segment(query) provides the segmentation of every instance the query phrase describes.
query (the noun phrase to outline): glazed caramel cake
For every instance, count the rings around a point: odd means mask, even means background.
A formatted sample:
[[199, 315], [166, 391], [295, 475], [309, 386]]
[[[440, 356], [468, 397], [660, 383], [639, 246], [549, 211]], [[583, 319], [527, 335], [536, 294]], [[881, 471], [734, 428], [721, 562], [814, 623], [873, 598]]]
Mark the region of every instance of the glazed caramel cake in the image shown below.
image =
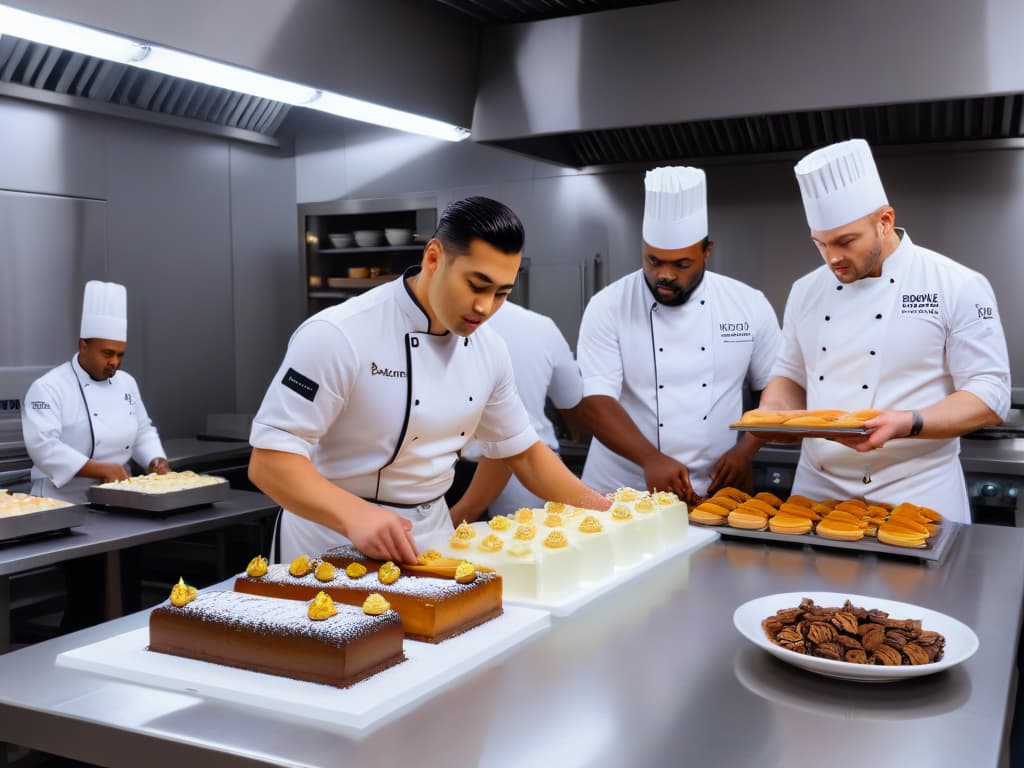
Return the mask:
[[[384, 564], [367, 558], [351, 546], [343, 546], [325, 553], [319, 566], [310, 563], [308, 569], [295, 569], [302, 575], [293, 575], [289, 565], [270, 565], [264, 575], [239, 574], [233, 588], [238, 592], [292, 600], [310, 600], [321, 590], [337, 602], [360, 606], [370, 593], [381, 593], [400, 617], [403, 629], [408, 638], [435, 644], [464, 632], [502, 614], [502, 578], [494, 572], [477, 572], [467, 584], [456, 581], [454, 567], [450, 576], [433, 575], [443, 571], [420, 569], [418, 575], [402, 573], [391, 583], [382, 583], [379, 572]], [[349, 576], [345, 569], [354, 563], [366, 569], [362, 575]]]
[[150, 613], [150, 650], [255, 671], [340, 687], [346, 687], [404, 660], [402, 645], [403, 635], [399, 618], [395, 610], [387, 610], [379, 615], [368, 615], [360, 608], [344, 605], [332, 607], [322, 619], [310, 619], [310, 605], [304, 602], [271, 598], [225, 591], [195, 594], [193, 589], [187, 602], [179, 607], [169, 600]]
[[9, 493], [4, 489], [0, 489], [0, 517], [6, 517], [73, 506], [70, 502], [52, 498], [35, 496], [23, 493]]

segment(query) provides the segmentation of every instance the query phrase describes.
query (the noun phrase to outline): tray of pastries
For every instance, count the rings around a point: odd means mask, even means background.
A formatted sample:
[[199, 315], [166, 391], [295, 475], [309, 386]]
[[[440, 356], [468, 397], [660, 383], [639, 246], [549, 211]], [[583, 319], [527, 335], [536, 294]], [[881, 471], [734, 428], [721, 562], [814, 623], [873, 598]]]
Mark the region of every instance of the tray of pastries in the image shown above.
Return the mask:
[[803, 543], [839, 549], [847, 549], [908, 556], [925, 560], [941, 560], [958, 532], [959, 524], [943, 520], [941, 514], [929, 508], [905, 502], [896, 505], [860, 499], [835, 500], [831, 499], [816, 501], [800, 495], [792, 495], [784, 500], [767, 491], [752, 496], [736, 488], [725, 488], [689, 511], [689, 522], [713, 528], [723, 535], [792, 543]]
[[856, 435], [866, 435], [869, 430], [863, 425], [881, 412], [876, 409], [867, 409], [852, 411], [833, 409], [782, 411], [774, 411], [755, 409], [744, 413], [740, 420], [730, 425], [732, 429], [739, 431], [770, 433], [803, 437], [827, 437], [839, 434]]
[[208, 504], [226, 499], [230, 492], [230, 486], [225, 478], [209, 475], [203, 475], [189, 471], [160, 474], [153, 473], [93, 486], [88, 489], [88, 496], [91, 504], [150, 513], [165, 513], [190, 507]]
[[66, 501], [20, 493], [10, 493], [4, 489], [0, 489], [0, 541], [65, 530], [80, 525], [85, 521], [87, 512], [85, 508]]

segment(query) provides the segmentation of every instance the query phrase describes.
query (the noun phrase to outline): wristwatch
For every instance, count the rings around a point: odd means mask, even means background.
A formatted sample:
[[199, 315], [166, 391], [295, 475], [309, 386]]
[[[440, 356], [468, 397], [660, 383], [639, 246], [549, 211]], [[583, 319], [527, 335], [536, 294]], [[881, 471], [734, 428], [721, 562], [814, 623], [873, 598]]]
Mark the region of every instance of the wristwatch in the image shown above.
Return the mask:
[[912, 410], [912, 425], [908, 436], [913, 437], [920, 434], [924, 425], [923, 418], [919, 410]]

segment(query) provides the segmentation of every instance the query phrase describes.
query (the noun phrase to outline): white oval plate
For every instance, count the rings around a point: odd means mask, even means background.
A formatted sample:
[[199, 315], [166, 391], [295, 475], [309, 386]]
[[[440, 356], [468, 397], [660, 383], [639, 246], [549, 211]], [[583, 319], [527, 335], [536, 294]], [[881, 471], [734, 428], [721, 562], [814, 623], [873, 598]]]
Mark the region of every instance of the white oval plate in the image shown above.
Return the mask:
[[[911, 604], [879, 598], [851, 594], [809, 591], [774, 594], [749, 601], [738, 607], [734, 613], [734, 626], [750, 641], [785, 662], [812, 672], [831, 677], [862, 682], [889, 682], [933, 674], [952, 667], [970, 658], [978, 649], [979, 641], [973, 630], [965, 624], [942, 613]], [[941, 661], [920, 665], [880, 666], [837, 661], [799, 654], [772, 643], [768, 638], [761, 622], [781, 609], [797, 607], [806, 596], [822, 607], [841, 606], [848, 598], [855, 606], [885, 611], [894, 619], [920, 619], [924, 629], [939, 632], [946, 640], [944, 655]]]

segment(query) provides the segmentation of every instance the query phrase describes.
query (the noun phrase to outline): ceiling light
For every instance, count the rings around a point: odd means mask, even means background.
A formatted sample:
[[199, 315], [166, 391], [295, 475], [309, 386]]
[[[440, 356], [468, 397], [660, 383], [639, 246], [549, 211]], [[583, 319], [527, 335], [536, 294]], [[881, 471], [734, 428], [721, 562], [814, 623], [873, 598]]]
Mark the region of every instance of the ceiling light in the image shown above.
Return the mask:
[[80, 25], [35, 14], [0, 4], [0, 33], [42, 44], [161, 73], [171, 76], [293, 105], [315, 109], [343, 117], [449, 141], [462, 141], [470, 136], [469, 130], [438, 120], [276, 78], [250, 70], [161, 46], [151, 45]]

